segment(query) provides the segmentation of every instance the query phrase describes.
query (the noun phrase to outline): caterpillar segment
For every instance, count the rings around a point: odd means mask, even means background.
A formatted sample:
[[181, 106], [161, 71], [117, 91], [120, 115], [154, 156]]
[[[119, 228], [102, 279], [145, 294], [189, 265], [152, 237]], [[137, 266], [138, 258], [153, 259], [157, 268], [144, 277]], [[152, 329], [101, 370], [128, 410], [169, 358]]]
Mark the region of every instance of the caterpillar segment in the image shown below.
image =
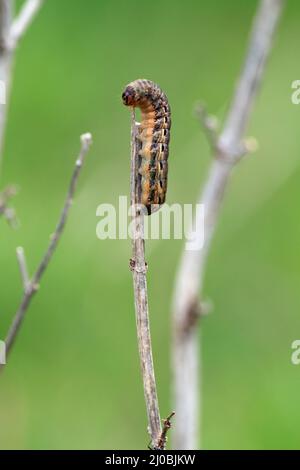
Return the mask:
[[139, 130], [139, 139], [141, 143], [141, 147], [139, 153], [138, 176], [138, 203], [143, 204], [147, 209], [149, 215], [155, 211], [165, 202], [167, 189], [169, 144], [170, 139], [171, 117], [171, 113], [169, 104], [166, 96], [157, 84], [151, 81], [143, 79], [139, 79], [132, 82], [127, 85], [122, 95], [123, 102], [126, 106], [137, 107], [141, 109], [141, 124]]

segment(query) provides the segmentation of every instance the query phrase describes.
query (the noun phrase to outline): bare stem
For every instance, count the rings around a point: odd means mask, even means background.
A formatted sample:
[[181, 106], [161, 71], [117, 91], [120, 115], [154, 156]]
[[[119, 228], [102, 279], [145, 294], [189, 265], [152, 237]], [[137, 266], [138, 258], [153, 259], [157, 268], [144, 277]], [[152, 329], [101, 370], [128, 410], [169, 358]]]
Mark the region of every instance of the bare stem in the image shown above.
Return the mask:
[[139, 142], [137, 139], [138, 125], [135, 121], [135, 114], [133, 110], [132, 115], [131, 138], [131, 199], [132, 221], [132, 258], [130, 261], [130, 267], [132, 271], [134, 292], [137, 333], [139, 352], [143, 379], [144, 391], [148, 420], [148, 426], [151, 439], [151, 444], [152, 448], [156, 448], [161, 434], [161, 425], [154, 369], [150, 331], [148, 304], [147, 281], [146, 277], [147, 267], [145, 260], [144, 227], [144, 216], [143, 212], [136, 203], [138, 190], [137, 179], [137, 165], [139, 146]]
[[3, 216], [7, 221], [13, 228], [16, 228], [18, 224], [17, 221], [15, 210], [9, 205], [10, 199], [14, 197], [17, 193], [17, 189], [16, 187], [12, 185], [13, 186], [9, 186], [3, 190], [0, 194], [0, 216]]
[[[88, 133], [81, 136], [81, 149], [74, 168], [66, 198], [57, 226], [46, 251], [32, 278], [29, 282], [26, 282], [26, 288], [23, 297], [11, 324], [5, 341], [7, 354], [9, 353], [13, 345], [29, 306], [33, 296], [37, 291], [42, 277], [56, 249], [63, 232], [69, 214], [77, 184], [78, 178], [86, 155], [92, 143], [92, 135]], [[25, 269], [23, 265], [21, 270]]]
[[16, 254], [18, 262], [20, 272], [24, 290], [25, 293], [30, 283], [30, 281], [29, 274], [28, 273], [27, 264], [25, 254], [23, 247], [17, 247], [16, 252]]
[[163, 425], [160, 437], [159, 438], [157, 448], [154, 450], [164, 450], [166, 446], [167, 438], [168, 431], [169, 431], [172, 425], [171, 421], [175, 414], [174, 410], [167, 418], [163, 419]]
[[217, 118], [214, 116], [208, 115], [206, 108], [202, 103], [197, 103], [195, 110], [196, 115], [199, 119], [200, 122], [207, 137], [208, 142], [213, 152], [214, 151], [215, 151], [217, 144], [218, 136], [217, 132], [218, 124]]
[[8, 104], [8, 99], [10, 91], [11, 81], [11, 76], [14, 52], [20, 40], [23, 36], [31, 23], [42, 4], [44, 0], [26, 0], [18, 16], [14, 20], [13, 15], [13, 0], [0, 0], [0, 86], [5, 89], [4, 93], [5, 97], [5, 103], [0, 103], [0, 159], [2, 154]]
[[11, 77], [12, 55], [11, 51], [8, 50], [7, 46], [10, 30], [12, 19], [12, 11], [11, 0], [0, 0], [0, 85], [3, 90], [2, 94], [3, 94], [5, 98], [4, 103], [0, 103], [0, 161], [1, 163], [1, 158], [3, 146], [4, 134], [6, 122], [7, 110], [7, 104], [10, 86]]
[[15, 49], [18, 43], [23, 36], [41, 7], [45, 0], [26, 0], [23, 5], [19, 14], [13, 21], [10, 30], [8, 45], [9, 49]]
[[174, 428], [173, 445], [175, 449], [195, 449], [199, 444], [198, 425], [199, 415], [199, 337], [197, 327], [197, 319], [201, 314], [201, 304], [197, 298], [201, 298], [206, 262], [214, 232], [217, 224], [219, 213], [232, 169], [246, 151], [243, 138], [249, 119], [253, 103], [259, 87], [267, 58], [271, 49], [273, 36], [281, 13], [284, 0], [261, 0], [254, 22], [245, 62], [237, 85], [223, 130], [217, 141], [216, 148], [207, 180], [198, 202], [204, 204], [205, 218], [205, 225], [204, 229], [205, 237], [204, 247], [200, 250], [183, 252], [176, 279], [173, 301], [173, 320], [174, 324], [173, 339], [173, 349], [174, 397], [177, 420]]

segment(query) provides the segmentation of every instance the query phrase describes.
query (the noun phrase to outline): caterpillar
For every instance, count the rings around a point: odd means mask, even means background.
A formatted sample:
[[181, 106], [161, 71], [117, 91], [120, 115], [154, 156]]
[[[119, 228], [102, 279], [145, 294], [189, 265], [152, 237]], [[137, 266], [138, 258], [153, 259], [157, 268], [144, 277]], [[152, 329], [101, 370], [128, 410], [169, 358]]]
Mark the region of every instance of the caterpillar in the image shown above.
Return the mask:
[[138, 174], [138, 203], [146, 206], [148, 215], [150, 215], [165, 202], [167, 187], [169, 144], [170, 139], [171, 117], [170, 107], [166, 95], [157, 84], [149, 80], [143, 79], [138, 79], [128, 84], [125, 89], [122, 95], [123, 104], [132, 107], [139, 107], [141, 111], [141, 123], [139, 127], [139, 133], [138, 137], [141, 143], [141, 147], [139, 151]]

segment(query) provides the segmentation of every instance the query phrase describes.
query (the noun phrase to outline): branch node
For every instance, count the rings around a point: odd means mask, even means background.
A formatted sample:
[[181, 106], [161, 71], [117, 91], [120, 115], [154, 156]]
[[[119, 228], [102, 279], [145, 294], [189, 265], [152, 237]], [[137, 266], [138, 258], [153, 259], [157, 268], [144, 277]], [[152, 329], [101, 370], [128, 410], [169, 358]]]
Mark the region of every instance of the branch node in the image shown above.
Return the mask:
[[167, 439], [167, 434], [172, 425], [171, 420], [174, 416], [175, 414], [174, 410], [168, 417], [162, 420], [162, 422], [163, 424], [161, 433], [157, 443], [157, 446], [152, 450], [165, 450]]
[[80, 136], [81, 147], [81, 151], [79, 156], [77, 160], [76, 161], [76, 166], [80, 168], [82, 166], [85, 156], [86, 156], [89, 149], [93, 142], [92, 135], [91, 133], [85, 133]]
[[185, 318], [183, 319], [184, 323], [179, 327], [181, 334], [185, 335], [189, 333], [196, 325], [202, 317], [206, 316], [212, 312], [213, 308], [213, 304], [211, 300], [201, 301], [197, 298], [190, 301], [189, 306], [187, 309]]
[[32, 285], [31, 283], [31, 288], [32, 292], [37, 292], [40, 288], [40, 284], [38, 283], [33, 283]]
[[243, 142], [243, 145], [245, 154], [251, 154], [256, 152], [259, 148], [259, 144], [256, 138], [252, 136], [248, 136], [250, 137], [245, 138]]
[[131, 271], [133, 272], [134, 271], [138, 273], [145, 274], [147, 273], [148, 269], [148, 264], [149, 263], [145, 262], [144, 267], [138, 266], [135, 260], [131, 258], [129, 262], [129, 266]]
[[211, 299], [208, 299], [204, 301], [200, 301], [200, 308], [199, 315], [204, 317], [205, 316], [210, 315], [212, 312], [214, 307], [213, 303]]
[[231, 145], [226, 142], [226, 140], [221, 137], [216, 147], [217, 149], [216, 158], [219, 159], [230, 166], [234, 166], [244, 157], [248, 154], [254, 153], [258, 148], [258, 140], [254, 137], [249, 137], [242, 139], [240, 143], [235, 145]]
[[0, 195], [0, 215], [3, 215], [4, 217], [12, 228], [14, 229], [18, 228], [19, 224], [19, 220], [18, 222], [14, 208], [8, 207], [10, 199], [15, 196], [18, 192], [18, 188], [16, 186], [12, 185], [4, 189], [4, 190]]
[[206, 134], [210, 147], [214, 150], [216, 149], [218, 140], [218, 134], [219, 122], [216, 116], [208, 114], [206, 107], [202, 102], [197, 102], [195, 108], [195, 112], [196, 116], [199, 120]]
[[92, 134], [88, 132], [86, 133], [85, 133], [80, 136], [81, 144], [88, 147], [91, 145], [92, 145], [93, 140], [92, 138]]

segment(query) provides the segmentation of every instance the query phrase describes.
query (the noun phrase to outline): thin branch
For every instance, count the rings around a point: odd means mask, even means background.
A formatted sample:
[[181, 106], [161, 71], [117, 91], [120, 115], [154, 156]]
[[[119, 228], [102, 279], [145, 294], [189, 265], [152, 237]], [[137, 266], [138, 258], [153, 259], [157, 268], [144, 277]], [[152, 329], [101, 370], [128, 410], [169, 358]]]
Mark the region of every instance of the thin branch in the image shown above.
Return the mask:
[[138, 125], [135, 121], [135, 114], [133, 110], [132, 115], [131, 138], [131, 199], [132, 221], [132, 258], [130, 261], [130, 266], [133, 276], [133, 281], [135, 305], [138, 345], [143, 379], [144, 391], [148, 420], [148, 427], [151, 438], [151, 447], [156, 449], [161, 432], [161, 425], [154, 369], [152, 353], [149, 318], [148, 304], [147, 281], [146, 277], [147, 267], [145, 260], [144, 227], [144, 215], [142, 210], [138, 207], [137, 200], [138, 189], [137, 178], [137, 165], [139, 146], [139, 142], [137, 138], [138, 129]]
[[44, 2], [44, 0], [27, 0], [23, 5], [19, 14], [13, 21], [10, 30], [7, 47], [12, 50], [14, 50], [30, 25]]
[[12, 17], [12, 11], [11, 0], [0, 0], [0, 86], [4, 89], [5, 103], [0, 103], [0, 162], [2, 153], [4, 136], [6, 122], [7, 110], [7, 104], [10, 87], [11, 76], [12, 58], [12, 54], [7, 48], [7, 43], [9, 35], [11, 25]]
[[157, 448], [153, 450], [164, 450], [166, 447], [167, 438], [167, 434], [170, 429], [172, 426], [171, 420], [174, 416], [175, 414], [174, 410], [166, 419], [163, 419], [163, 425], [160, 437], [159, 438]]
[[26, 259], [25, 254], [23, 247], [17, 247], [16, 252], [17, 259], [21, 276], [22, 281], [24, 290], [24, 292], [26, 292], [30, 282], [30, 278], [28, 272]]
[[215, 151], [217, 145], [218, 137], [217, 131], [218, 127], [218, 121], [216, 117], [208, 114], [206, 108], [203, 103], [198, 102], [195, 107], [195, 113], [199, 120], [202, 125], [207, 137], [207, 139], [212, 150]]
[[13, 186], [9, 186], [0, 193], [0, 216], [2, 215], [7, 221], [12, 228], [16, 228], [18, 226], [18, 222], [16, 216], [15, 209], [9, 206], [10, 199], [14, 197], [17, 193], [18, 192], [16, 187], [12, 185]]
[[176, 280], [173, 301], [173, 318], [174, 326], [173, 353], [174, 391], [175, 407], [177, 416], [173, 444], [175, 449], [195, 449], [199, 444], [198, 428], [199, 398], [199, 340], [197, 328], [197, 320], [201, 314], [201, 304], [197, 297], [201, 297], [207, 257], [218, 219], [220, 209], [231, 172], [234, 166], [245, 153], [243, 138], [249, 119], [252, 106], [260, 84], [266, 61], [271, 48], [273, 36], [281, 13], [284, 0], [261, 0], [254, 22], [247, 56], [237, 86], [222, 133], [217, 142], [217, 146], [206, 183], [199, 199], [198, 204], [204, 204], [205, 218], [204, 232], [205, 236], [204, 247], [197, 251], [184, 251], [179, 267]]
[[76, 188], [79, 175], [86, 155], [92, 143], [92, 135], [88, 133], [81, 136], [81, 149], [78, 157], [76, 161], [74, 170], [71, 179], [65, 202], [57, 226], [46, 251], [37, 269], [32, 278], [28, 283], [21, 302], [10, 327], [5, 341], [7, 353], [8, 355], [13, 345], [34, 294], [37, 292], [42, 277], [56, 249], [63, 232], [73, 200], [74, 195]]
[[26, 0], [18, 16], [14, 20], [13, 15], [13, 0], [0, 0], [0, 86], [5, 88], [5, 103], [0, 103], [0, 160], [2, 154], [5, 129], [8, 105], [8, 99], [10, 91], [12, 75], [12, 68], [15, 48], [18, 46], [20, 40], [27, 30], [42, 4], [43, 4], [44, 0]]
[[0, 51], [3, 51], [6, 47], [7, 42], [7, 38], [9, 34], [11, 24], [12, 14], [12, 1], [10, 0], [0, 0]]
[[4, 210], [7, 206], [11, 198], [12, 198], [16, 195], [18, 191], [16, 186], [12, 185], [8, 186], [0, 193], [0, 211], [2, 214]]

